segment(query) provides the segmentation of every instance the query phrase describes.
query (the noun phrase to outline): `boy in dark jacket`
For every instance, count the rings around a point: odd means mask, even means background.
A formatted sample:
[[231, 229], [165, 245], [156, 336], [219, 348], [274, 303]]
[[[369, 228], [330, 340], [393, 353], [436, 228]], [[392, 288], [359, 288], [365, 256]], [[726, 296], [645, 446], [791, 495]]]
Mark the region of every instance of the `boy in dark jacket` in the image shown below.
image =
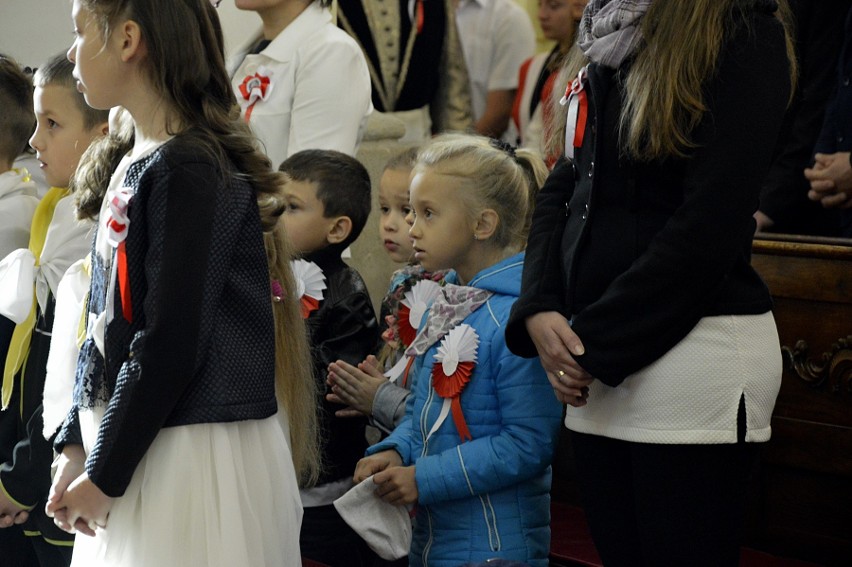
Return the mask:
[[283, 162], [279, 169], [291, 177], [284, 189], [287, 208], [282, 218], [287, 234], [301, 258], [294, 261], [294, 273], [302, 302], [302, 314], [306, 321], [312, 353], [314, 373], [321, 395], [319, 399], [323, 471], [316, 486], [301, 491], [304, 513], [300, 541], [303, 556], [331, 566], [355, 566], [369, 564], [371, 553], [361, 538], [341, 519], [332, 502], [351, 487], [355, 464], [362, 457], [367, 446], [365, 435], [366, 418], [337, 418], [334, 412], [344, 407], [325, 400], [328, 363], [341, 359], [354, 365], [359, 363], [375, 350], [379, 340], [378, 325], [369, 295], [361, 276], [341, 259], [341, 254], [361, 233], [370, 211], [370, 180], [367, 171], [356, 159], [339, 152], [327, 150], [306, 150], [295, 154]]

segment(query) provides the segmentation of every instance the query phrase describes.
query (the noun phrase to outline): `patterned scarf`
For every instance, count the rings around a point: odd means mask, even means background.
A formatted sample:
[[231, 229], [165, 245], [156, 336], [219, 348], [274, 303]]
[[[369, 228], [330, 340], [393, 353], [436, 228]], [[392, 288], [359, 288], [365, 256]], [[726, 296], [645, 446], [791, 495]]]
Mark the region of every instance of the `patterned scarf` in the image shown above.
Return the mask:
[[585, 9], [579, 27], [579, 46], [591, 61], [616, 70], [634, 52], [641, 40], [640, 26], [642, 18], [651, 5], [652, 0], [591, 0]]
[[473, 287], [455, 285], [447, 283], [429, 309], [427, 321], [406, 352], [406, 356], [418, 356], [426, 352], [429, 348], [463, 320], [487, 301], [494, 293]]

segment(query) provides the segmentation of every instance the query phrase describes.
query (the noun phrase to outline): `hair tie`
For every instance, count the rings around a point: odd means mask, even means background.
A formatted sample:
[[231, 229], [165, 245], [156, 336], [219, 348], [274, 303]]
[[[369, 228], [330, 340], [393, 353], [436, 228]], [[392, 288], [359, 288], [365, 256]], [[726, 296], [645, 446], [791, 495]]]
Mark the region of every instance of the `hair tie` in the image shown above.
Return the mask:
[[510, 144], [500, 139], [490, 138], [490, 145], [496, 149], [500, 150], [504, 152], [513, 159], [516, 159], [516, 148]]
[[283, 287], [277, 279], [271, 280], [271, 284], [272, 298], [274, 302], [280, 302], [284, 294]]

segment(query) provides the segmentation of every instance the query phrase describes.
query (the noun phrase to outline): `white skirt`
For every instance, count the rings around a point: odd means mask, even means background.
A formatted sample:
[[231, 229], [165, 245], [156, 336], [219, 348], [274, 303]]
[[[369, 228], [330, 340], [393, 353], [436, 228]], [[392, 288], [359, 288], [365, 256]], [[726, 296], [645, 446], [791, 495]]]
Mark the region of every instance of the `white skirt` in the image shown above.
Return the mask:
[[565, 425], [569, 430], [633, 442], [668, 444], [702, 444], [733, 443], [737, 442], [737, 416], [740, 399], [744, 396], [747, 423], [746, 442], [768, 441], [771, 434], [770, 419], [781, 384], [782, 360], [776, 326], [771, 313], [756, 315], [703, 317], [690, 333], [661, 358], [625, 379], [619, 386], [613, 388], [596, 381], [591, 386], [587, 405], [581, 408], [567, 407]]
[[[105, 528], [98, 529], [95, 537], [77, 535], [71, 567], [185, 567], [189, 566], [222, 567], [301, 566], [299, 543], [302, 510], [295, 473], [288, 444], [277, 415], [266, 419], [224, 423], [196, 424], [162, 429], [138, 466], [124, 495], [115, 500]], [[89, 445], [95, 437], [102, 412], [80, 412], [84, 438]]]

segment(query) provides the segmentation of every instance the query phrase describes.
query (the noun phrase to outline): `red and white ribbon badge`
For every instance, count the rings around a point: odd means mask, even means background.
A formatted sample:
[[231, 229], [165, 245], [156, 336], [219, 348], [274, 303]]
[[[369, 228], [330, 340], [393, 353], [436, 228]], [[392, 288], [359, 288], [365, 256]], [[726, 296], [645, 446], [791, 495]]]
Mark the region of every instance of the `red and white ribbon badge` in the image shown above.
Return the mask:
[[587, 80], [587, 67], [583, 67], [579, 72], [577, 77], [569, 84], [564, 95], [559, 102], [561, 106], [568, 105], [565, 135], [565, 156], [570, 159], [574, 159], [575, 149], [582, 146], [588, 114], [588, 99], [585, 87]]
[[107, 240], [110, 245], [116, 248], [116, 270], [123, 315], [128, 322], [132, 322], [132, 309], [131, 294], [125, 241], [127, 237], [130, 222], [128, 209], [134, 194], [133, 188], [125, 187], [108, 191], [106, 197], [108, 205], [108, 213], [104, 224], [107, 231]]
[[257, 102], [267, 100], [271, 93], [273, 86], [271, 79], [272, 73], [267, 70], [264, 66], [261, 66], [256, 73], [245, 77], [239, 87], [239, 91], [242, 97], [240, 104], [245, 110], [245, 121], [249, 121], [254, 107]]
[[314, 311], [318, 309], [320, 301], [324, 298], [323, 290], [326, 290], [326, 279], [322, 271], [317, 264], [301, 259], [291, 261], [291, 265], [296, 285], [297, 296], [300, 301], [300, 307], [302, 318], [305, 319]]
[[[440, 292], [441, 288], [437, 282], [430, 280], [420, 280], [405, 294], [399, 305], [396, 322], [399, 338], [406, 350], [414, 340], [421, 325], [423, 318], [429, 307]], [[405, 356], [398, 363], [385, 374], [392, 381], [398, 382], [403, 387], [407, 386], [409, 373], [415, 357], [411, 356]]]
[[438, 348], [433, 366], [432, 376], [433, 386], [436, 392], [444, 400], [438, 419], [429, 432], [429, 436], [441, 426], [450, 411], [461, 441], [473, 439], [464, 418], [460, 402], [460, 395], [468, 383], [476, 365], [476, 356], [479, 340], [476, 332], [470, 325], [462, 324], [450, 330], [444, 338]]

